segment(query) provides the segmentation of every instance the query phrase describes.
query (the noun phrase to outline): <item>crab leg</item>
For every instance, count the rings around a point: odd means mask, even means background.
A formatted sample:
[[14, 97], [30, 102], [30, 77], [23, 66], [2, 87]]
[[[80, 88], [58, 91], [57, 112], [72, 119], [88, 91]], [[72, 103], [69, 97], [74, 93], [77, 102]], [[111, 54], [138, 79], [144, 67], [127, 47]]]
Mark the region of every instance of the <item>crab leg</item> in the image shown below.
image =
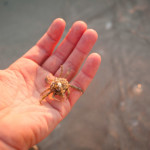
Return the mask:
[[53, 93], [51, 91], [49, 92], [45, 95], [44, 95], [40, 101], [40, 104], [43, 104], [41, 103], [49, 94]]
[[64, 78], [66, 78], [67, 79], [71, 71], [71, 69], [69, 69], [66, 74]]
[[47, 88], [47, 89], [43, 91], [40, 95], [42, 95], [46, 92], [50, 90], [50, 88]]
[[70, 84], [70, 87], [75, 89], [83, 93], [85, 92], [80, 88]]
[[46, 83], [51, 84], [52, 78], [51, 80], [48, 76], [48, 74], [45, 79]]
[[57, 101], [61, 101], [59, 99], [55, 98], [55, 94], [53, 92], [52, 98]]
[[67, 97], [69, 100], [70, 91], [68, 87], [67, 92]]
[[63, 71], [63, 66], [62, 65], [60, 66], [61, 70], [59, 77], [62, 77]]

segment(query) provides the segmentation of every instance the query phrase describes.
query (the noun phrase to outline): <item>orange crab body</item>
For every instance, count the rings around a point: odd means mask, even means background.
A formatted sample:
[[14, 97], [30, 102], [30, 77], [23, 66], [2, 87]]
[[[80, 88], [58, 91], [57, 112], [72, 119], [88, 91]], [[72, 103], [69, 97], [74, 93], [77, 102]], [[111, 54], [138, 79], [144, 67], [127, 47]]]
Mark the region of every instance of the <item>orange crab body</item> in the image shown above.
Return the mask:
[[41, 97], [40, 103], [47, 97], [52, 93], [53, 93], [52, 96], [53, 99], [56, 100], [60, 101], [60, 99], [55, 98], [55, 96], [59, 96], [64, 98], [64, 97], [66, 93], [68, 98], [70, 93], [69, 87], [73, 88], [83, 93], [83, 90], [81, 88], [74, 86], [70, 84], [69, 83], [66, 78], [63, 78], [61, 77], [63, 72], [63, 68], [61, 65], [61, 70], [60, 77], [56, 77], [52, 80], [48, 78], [48, 75], [46, 78], [46, 82], [51, 86], [43, 92], [41, 93], [42, 99]]
[[56, 95], [63, 96], [64, 96], [64, 95], [69, 89], [69, 85], [68, 81], [64, 78], [55, 78], [51, 83], [50, 88], [51, 92]]

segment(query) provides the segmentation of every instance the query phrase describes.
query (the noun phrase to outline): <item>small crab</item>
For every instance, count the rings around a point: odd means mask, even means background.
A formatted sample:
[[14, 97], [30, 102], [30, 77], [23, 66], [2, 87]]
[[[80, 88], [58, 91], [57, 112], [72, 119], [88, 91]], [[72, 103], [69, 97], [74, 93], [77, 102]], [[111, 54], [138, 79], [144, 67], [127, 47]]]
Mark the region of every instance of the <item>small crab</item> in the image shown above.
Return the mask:
[[[60, 101], [62, 101], [58, 99], [54, 96], [56, 95], [59, 96], [63, 98], [65, 97], [65, 95], [66, 93], [68, 98], [70, 94], [70, 92], [69, 87], [73, 88], [83, 93], [83, 90], [81, 88], [74, 86], [70, 84], [69, 83], [66, 78], [62, 78], [63, 70], [63, 66], [61, 66], [61, 72], [59, 77], [55, 77], [53, 80], [51, 79], [47, 76], [45, 80], [46, 80], [46, 81], [50, 86], [50, 87], [46, 89], [46, 90], [41, 93], [42, 99], [41, 97], [40, 104], [41, 104], [43, 100], [47, 97], [52, 93], [53, 93], [52, 98], [55, 100]], [[69, 73], [68, 71], [66, 75], [70, 74]]]

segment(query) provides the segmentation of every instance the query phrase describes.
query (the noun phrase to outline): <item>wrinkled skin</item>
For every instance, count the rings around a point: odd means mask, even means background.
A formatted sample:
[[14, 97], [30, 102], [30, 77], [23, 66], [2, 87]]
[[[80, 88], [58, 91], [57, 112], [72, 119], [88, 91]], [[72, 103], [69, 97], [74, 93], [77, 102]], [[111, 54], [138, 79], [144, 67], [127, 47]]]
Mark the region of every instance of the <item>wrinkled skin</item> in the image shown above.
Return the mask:
[[[81, 21], [75, 22], [62, 42], [54, 52], [53, 51], [61, 36], [64, 30], [65, 26], [65, 20], [57, 18], [59, 19], [54, 20], [47, 32], [44, 35], [28, 52], [15, 62], [8, 68], [0, 71], [0, 90], [1, 94], [0, 101], [0, 149], [18, 149], [25, 150], [35, 144], [39, 142], [46, 137], [69, 112], [75, 103], [79, 98], [81, 96], [81, 92], [71, 88], [69, 99], [66, 101], [50, 101], [42, 102], [41, 106], [39, 102], [40, 98], [40, 93], [46, 89], [47, 85], [45, 82], [45, 77], [49, 74], [51, 79], [54, 79], [54, 76], [58, 77], [60, 73], [60, 65], [64, 65], [64, 73], [67, 73], [68, 68], [72, 68], [70, 73], [67, 79], [73, 85], [81, 88], [85, 91], [89, 84], [93, 78], [100, 64], [100, 56], [95, 53], [89, 55], [81, 71], [77, 74], [78, 69], [79, 69], [84, 60], [93, 46], [97, 39], [97, 34], [93, 29], [88, 29], [85, 23]], [[73, 79], [76, 74], [78, 75]]]

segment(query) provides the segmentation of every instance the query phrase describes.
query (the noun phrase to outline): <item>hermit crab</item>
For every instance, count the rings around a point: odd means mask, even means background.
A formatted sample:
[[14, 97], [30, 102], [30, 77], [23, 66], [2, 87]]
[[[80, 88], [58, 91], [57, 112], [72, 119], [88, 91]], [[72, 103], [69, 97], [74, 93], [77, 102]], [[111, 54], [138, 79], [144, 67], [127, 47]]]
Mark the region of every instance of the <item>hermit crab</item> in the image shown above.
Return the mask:
[[[45, 80], [47, 84], [48, 83], [49, 84], [49, 88], [48, 88], [41, 93], [42, 98], [40, 100], [40, 104], [42, 104], [42, 101], [51, 94], [52, 94], [52, 99], [59, 101], [61, 101], [61, 98], [65, 99], [63, 98], [65, 98], [65, 94], [69, 99], [70, 91], [69, 89], [70, 87], [75, 89], [83, 93], [83, 90], [80, 88], [70, 84], [69, 83], [67, 80], [68, 79], [66, 79], [68, 74], [70, 73], [68, 72], [67, 71], [66, 77], [66, 78], [65, 78], [62, 77], [63, 71], [63, 66], [61, 66], [61, 71], [59, 77], [55, 77], [53, 80], [51, 79], [47, 76]], [[54, 96], [60, 96], [60, 98], [58, 99]]]

